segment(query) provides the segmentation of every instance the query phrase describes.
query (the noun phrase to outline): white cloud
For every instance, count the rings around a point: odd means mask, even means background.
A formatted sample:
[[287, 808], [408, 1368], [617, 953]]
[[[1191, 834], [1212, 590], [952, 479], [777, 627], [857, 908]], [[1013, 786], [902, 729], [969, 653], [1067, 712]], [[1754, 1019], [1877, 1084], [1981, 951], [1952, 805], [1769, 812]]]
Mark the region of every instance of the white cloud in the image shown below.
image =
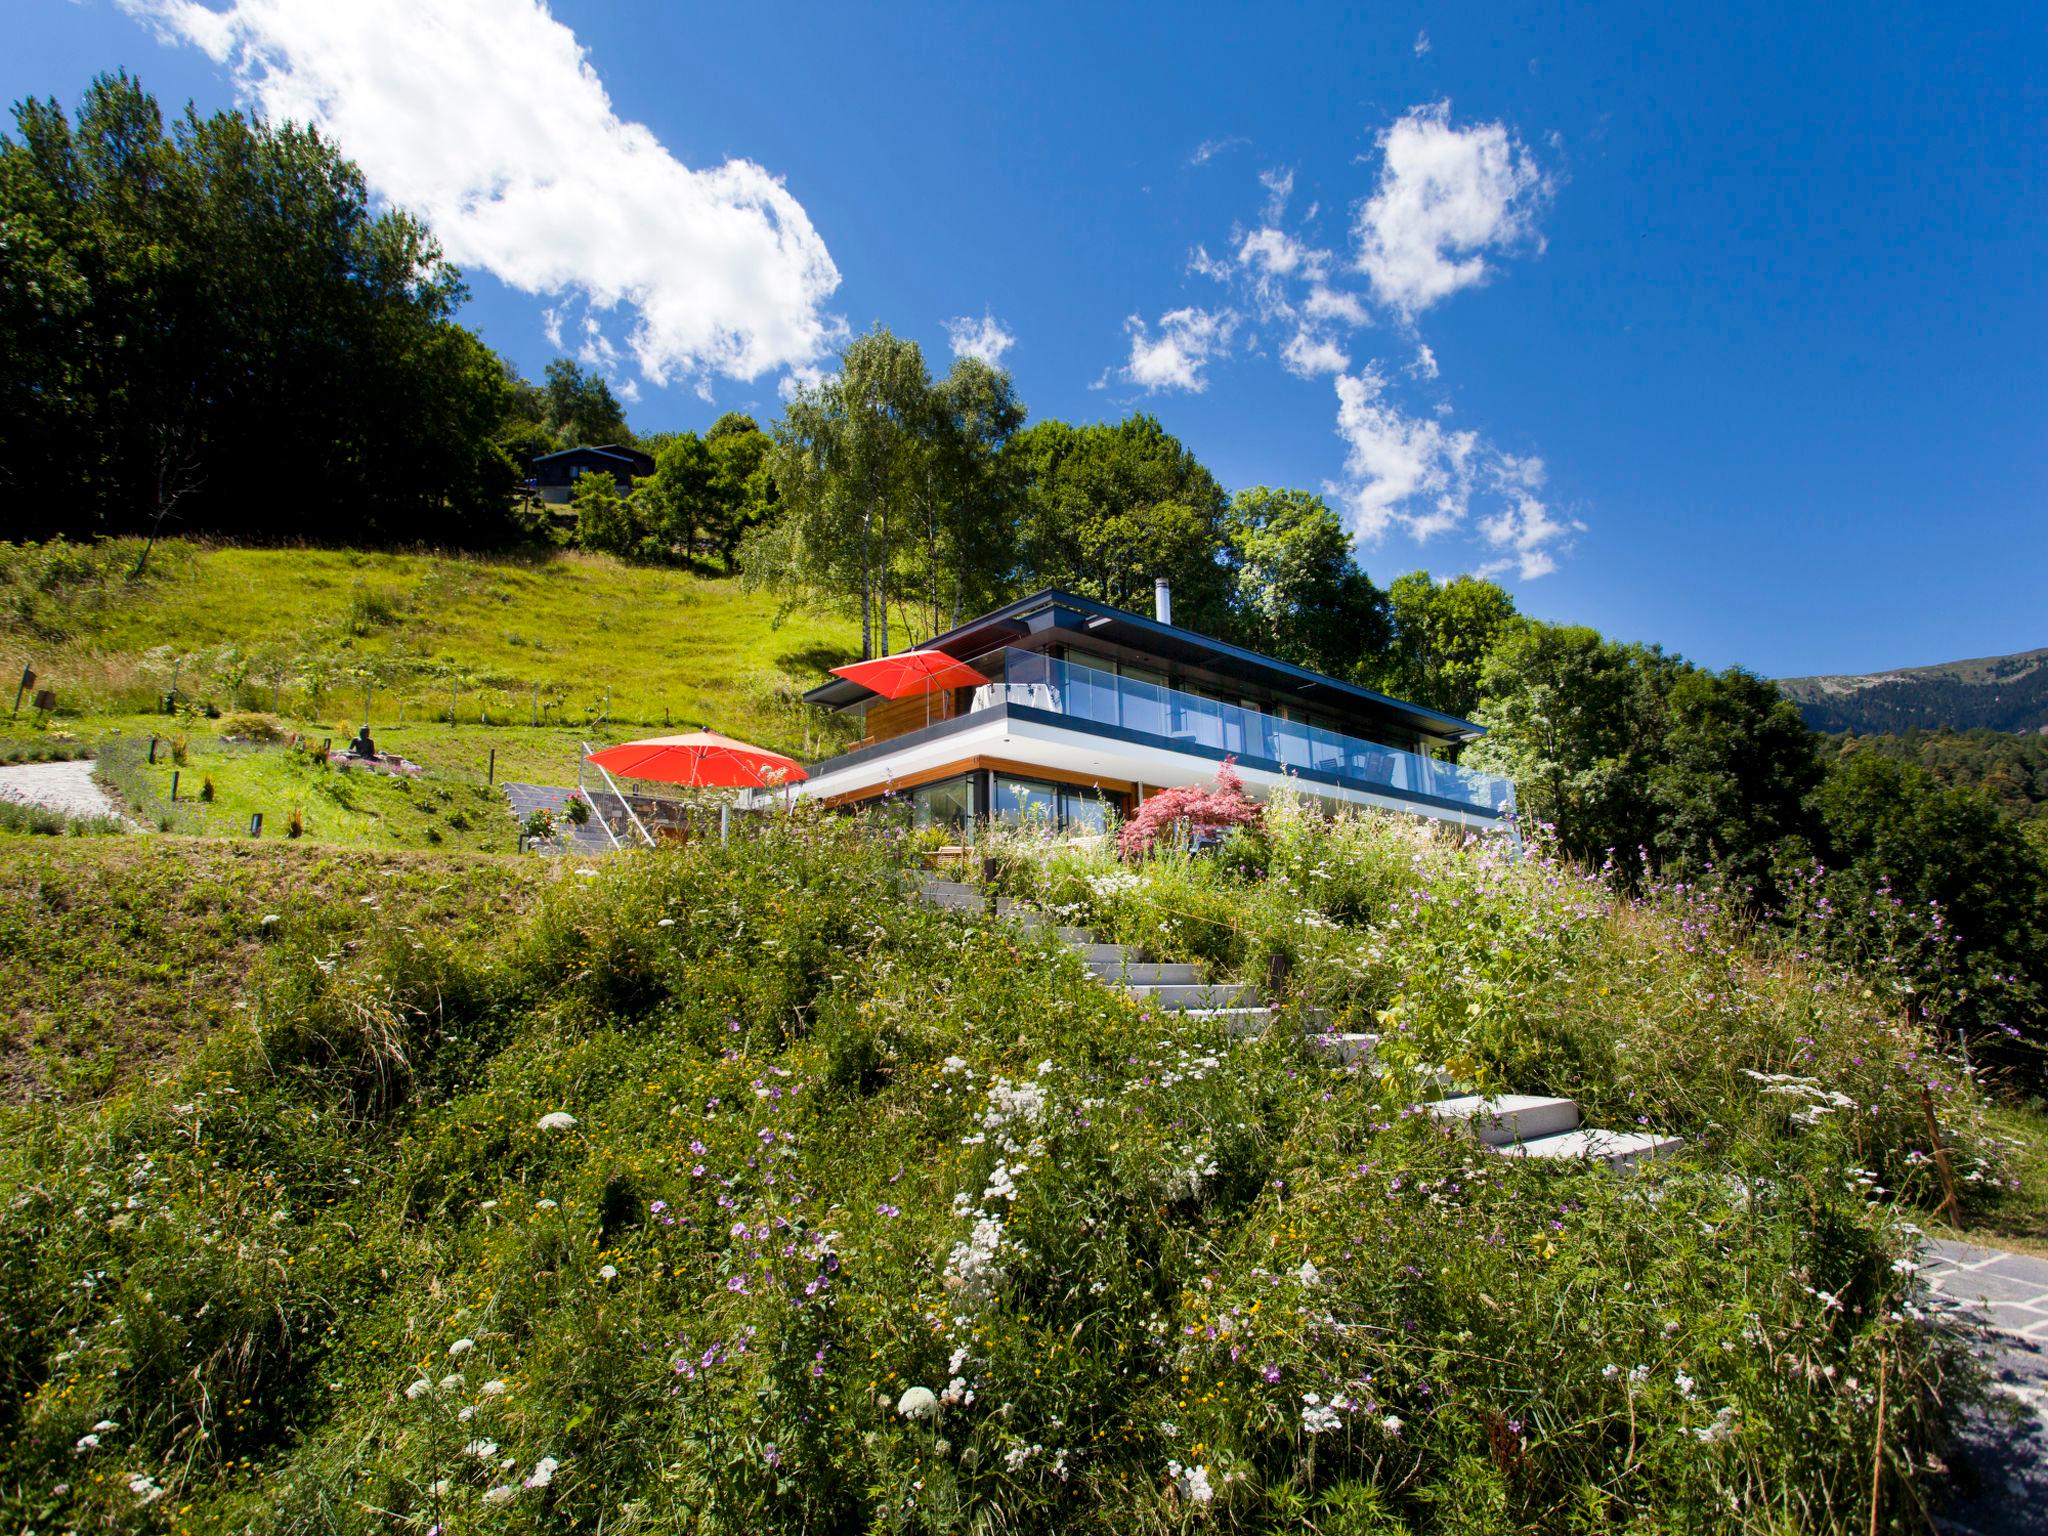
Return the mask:
[[1462, 523], [1470, 503], [1477, 433], [1447, 431], [1439, 420], [1408, 416], [1385, 397], [1386, 380], [1375, 365], [1356, 375], [1342, 374], [1334, 381], [1339, 404], [1336, 430], [1346, 446], [1346, 482], [1328, 488], [1351, 509], [1359, 537], [1372, 542], [1398, 526], [1420, 541]]
[[1245, 236], [1240, 245], [1237, 258], [1240, 264], [1260, 269], [1271, 275], [1290, 275], [1300, 268], [1310, 253], [1297, 241], [1279, 228], [1263, 227]]
[[1498, 122], [1458, 130], [1450, 125], [1448, 101], [1413, 108], [1379, 136], [1384, 161], [1378, 188], [1360, 211], [1355, 227], [1357, 268], [1368, 277], [1379, 300], [1409, 319], [1455, 291], [1483, 281], [1489, 273], [1484, 254], [1535, 239], [1535, 214], [1551, 188], [1524, 147]]
[[1358, 538], [1371, 543], [1396, 530], [1420, 542], [1464, 526], [1476, 498], [1499, 498], [1498, 505], [1479, 520], [1478, 534], [1498, 557], [1479, 567], [1478, 575], [1492, 577], [1514, 570], [1523, 580], [1534, 580], [1557, 569], [1556, 554], [1585, 524], [1559, 516], [1538, 495], [1546, 475], [1541, 458], [1515, 456], [1487, 444], [1477, 432], [1448, 430], [1441, 419], [1408, 415], [1386, 397], [1386, 379], [1375, 363], [1357, 374], [1342, 374], [1334, 381], [1339, 403], [1337, 430], [1346, 447], [1346, 479], [1325, 486], [1326, 493], [1350, 509]]
[[769, 170], [742, 158], [699, 170], [680, 164], [644, 125], [622, 121], [573, 32], [536, 0], [237, 0], [217, 9], [196, 0], [119, 0], [123, 8], [231, 69], [243, 99], [271, 118], [313, 123], [334, 136], [380, 196], [426, 219], [452, 260], [554, 301], [554, 328], [564, 301], [576, 297], [598, 312], [627, 306], [634, 314], [625, 342], [646, 379], [692, 378], [702, 389], [712, 374], [744, 379], [815, 363], [844, 333], [843, 322], [823, 309], [840, 275], [802, 205]]
[[1015, 344], [1015, 335], [986, 311], [982, 318], [956, 317], [946, 322], [950, 347], [954, 358], [973, 356], [994, 367], [1000, 367], [1002, 356]]
[[1247, 138], [1233, 135], [1204, 140], [1191, 154], [1188, 164], [1199, 167], [1229, 150], [1250, 143]]
[[1208, 386], [1202, 370], [1210, 360], [1228, 354], [1230, 339], [1238, 320], [1235, 312], [1186, 307], [1161, 315], [1156, 336], [1139, 316], [1132, 315], [1125, 324], [1131, 338], [1129, 361], [1120, 376], [1152, 392], [1168, 388], [1200, 393]]
[[1491, 470], [1494, 487], [1506, 497], [1506, 506], [1481, 520], [1480, 530], [1489, 545], [1505, 553], [1480, 568], [1480, 574], [1491, 577], [1513, 570], [1526, 581], [1552, 573], [1558, 566], [1552, 546], [1568, 545], [1572, 535], [1586, 530], [1583, 521], [1560, 517], [1537, 495], [1547, 475], [1541, 458], [1500, 454]]
[[1425, 380], [1436, 380], [1440, 374], [1440, 369], [1432, 348], [1425, 344], [1419, 344], [1414, 362], [1409, 365], [1408, 372]]
[[1229, 262], [1210, 256], [1205, 245], [1197, 244], [1190, 252], [1188, 271], [1215, 281], [1229, 281], [1233, 275], [1233, 270]]
[[1426, 29], [1419, 31], [1413, 45], [1413, 53], [1417, 58], [1425, 56], [1431, 51], [1432, 45]]
[[1303, 304], [1304, 312], [1312, 318], [1339, 321], [1352, 327], [1365, 326], [1369, 319], [1366, 309], [1357, 296], [1347, 292], [1318, 285], [1312, 288]]
[[1350, 358], [1333, 339], [1305, 328], [1297, 330], [1284, 346], [1281, 355], [1284, 366], [1300, 377], [1311, 378], [1324, 373], [1341, 373], [1350, 366]]
[[1292, 193], [1294, 182], [1293, 168], [1274, 168], [1260, 173], [1259, 180], [1267, 191], [1266, 217], [1270, 221], [1277, 221], [1283, 213]]

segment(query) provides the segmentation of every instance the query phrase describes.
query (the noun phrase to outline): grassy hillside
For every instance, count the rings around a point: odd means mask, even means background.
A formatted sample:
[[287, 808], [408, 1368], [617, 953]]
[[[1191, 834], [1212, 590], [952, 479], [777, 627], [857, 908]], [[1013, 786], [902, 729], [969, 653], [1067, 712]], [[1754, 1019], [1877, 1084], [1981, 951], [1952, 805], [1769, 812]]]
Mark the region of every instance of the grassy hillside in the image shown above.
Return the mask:
[[[802, 756], [827, 756], [847, 735], [845, 725], [804, 706], [798, 696], [858, 644], [848, 626], [797, 616], [779, 624], [771, 602], [722, 581], [573, 553], [523, 558], [159, 545], [142, 580], [129, 579], [141, 546], [130, 540], [92, 545], [0, 546], [0, 672], [29, 664], [58, 700], [53, 716], [0, 717], [0, 763], [91, 751], [101, 756], [99, 775], [146, 825], [197, 835], [246, 837], [252, 813], [262, 812], [266, 837], [281, 836], [294, 816], [309, 842], [360, 848], [512, 852], [518, 832], [491, 780], [575, 784], [582, 746], [703, 725]], [[364, 721], [365, 706], [377, 743], [425, 768], [418, 782], [340, 771], [318, 754], [235, 740], [238, 712], [258, 711], [310, 745], [346, 742]]]
[[[1113, 935], [1259, 977], [1284, 953], [1301, 996], [1386, 1032], [1385, 1076], [1334, 1065], [1287, 1035], [1238, 1041], [1210, 1020], [1152, 1016], [1047, 939], [903, 898], [900, 842], [843, 820], [777, 819], [758, 839], [626, 857], [550, 882], [527, 917], [467, 895], [453, 923], [339, 880], [255, 952], [240, 998], [184, 1067], [91, 1108], [7, 1110], [0, 1159], [0, 1522], [14, 1528], [286, 1532], [684, 1530], [1550, 1532], [1917, 1530], [1971, 1366], [1916, 1302], [1908, 1224], [1934, 1197], [1919, 1094], [1930, 1088], [1969, 1201], [1989, 1201], [2005, 1176], [1971, 1082], [1861, 985], [1747, 941], [1705, 896], [1674, 891], [1635, 903], [1541, 861], [1509, 866], [1389, 818], [1324, 825], [1280, 808], [1267, 845], [1127, 870], [1098, 855], [1002, 847], [1001, 880]], [[1645, 1120], [1689, 1137], [1688, 1154], [1629, 1177], [1485, 1154], [1410, 1108], [1435, 1071], [1468, 1085], [1570, 1090], [1607, 1124]], [[82, 904], [66, 927], [81, 948], [122, 944], [121, 906]], [[50, 878], [91, 887], [88, 864]]]
[[736, 583], [568, 552], [529, 559], [302, 549], [220, 548], [173, 542], [152, 555], [152, 575], [128, 583], [137, 545], [116, 540], [101, 546], [0, 547], [0, 641], [56, 690], [62, 714], [92, 718], [146, 712], [175, 683], [191, 700], [228, 709], [272, 709], [303, 721], [360, 724], [368, 683], [372, 723], [380, 737], [401, 723], [450, 722], [466, 727], [586, 727], [605, 713], [622, 726], [709, 725], [783, 750], [804, 751], [809, 715], [794, 698], [858, 643], [847, 625], [796, 616], [777, 626], [771, 600], [741, 593]]
[[2048, 647], [2007, 656], [1984, 658], [1863, 675], [1781, 679], [1778, 686], [1799, 705], [1809, 727], [1826, 732], [1886, 733], [1944, 728], [2036, 732], [2048, 727]]
[[33, 840], [9, 846], [0, 863], [0, 1102], [80, 1097], [138, 1081], [204, 1043], [215, 1031], [246, 1016], [267, 956], [281, 945], [339, 961], [368, 940], [421, 930], [459, 947], [479, 946], [527, 907], [552, 871], [537, 861], [360, 854], [263, 844], [129, 837]]

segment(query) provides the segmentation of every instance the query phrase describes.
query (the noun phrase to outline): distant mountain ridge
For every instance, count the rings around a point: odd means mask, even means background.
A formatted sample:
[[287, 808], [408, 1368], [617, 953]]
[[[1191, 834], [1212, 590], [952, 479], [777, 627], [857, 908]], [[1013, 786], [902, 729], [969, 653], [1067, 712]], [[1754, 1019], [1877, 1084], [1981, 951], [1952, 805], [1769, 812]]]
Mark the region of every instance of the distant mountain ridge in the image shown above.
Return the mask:
[[2048, 728], [2048, 647], [2012, 654], [1855, 676], [1818, 676], [1777, 680], [1779, 688], [1797, 704], [1810, 727], [1827, 732], [1894, 733], [1916, 728], [1966, 730], [1979, 727], [2002, 731], [2035, 732]]

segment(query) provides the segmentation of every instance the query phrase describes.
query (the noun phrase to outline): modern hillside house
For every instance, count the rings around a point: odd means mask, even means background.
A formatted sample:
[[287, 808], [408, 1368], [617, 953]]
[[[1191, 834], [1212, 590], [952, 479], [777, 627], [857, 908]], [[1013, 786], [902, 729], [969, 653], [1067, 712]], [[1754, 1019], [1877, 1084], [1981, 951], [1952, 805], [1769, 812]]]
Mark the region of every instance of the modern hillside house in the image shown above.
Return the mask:
[[866, 733], [847, 753], [815, 765], [796, 792], [839, 807], [880, 803], [901, 806], [916, 824], [971, 828], [976, 822], [1040, 816], [1080, 831], [1102, 828], [1109, 806], [1124, 814], [1162, 788], [1209, 781], [1227, 758], [1256, 797], [1285, 782], [1334, 806], [1375, 806], [1487, 830], [1512, 827], [1513, 784], [1429, 755], [1483, 734], [1472, 724], [1174, 626], [1164, 582], [1151, 619], [1061, 591], [1045, 590], [973, 620], [916, 648], [962, 661], [987, 681], [887, 699], [860, 683], [837, 677], [804, 695], [809, 702], [862, 717]]

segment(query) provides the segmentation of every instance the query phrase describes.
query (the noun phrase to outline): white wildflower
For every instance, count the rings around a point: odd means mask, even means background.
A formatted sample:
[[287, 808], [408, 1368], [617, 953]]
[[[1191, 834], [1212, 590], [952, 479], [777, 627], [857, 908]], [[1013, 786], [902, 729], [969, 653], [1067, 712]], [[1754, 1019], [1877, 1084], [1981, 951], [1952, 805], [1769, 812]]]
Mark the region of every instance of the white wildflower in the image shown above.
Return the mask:
[[1170, 1461], [1168, 1467], [1169, 1474], [1178, 1493], [1193, 1503], [1206, 1504], [1212, 1501], [1214, 1493], [1205, 1465], [1184, 1466], [1176, 1461]]
[[1683, 1397], [1689, 1398], [1693, 1396], [1696, 1383], [1694, 1379], [1682, 1370], [1675, 1374], [1674, 1382]]
[[460, 1372], [451, 1372], [440, 1379], [438, 1385], [440, 1390], [448, 1392], [459, 1391], [465, 1384], [465, 1378]]
[[450, 1358], [460, 1358], [475, 1349], [475, 1343], [473, 1339], [466, 1337], [455, 1340], [449, 1347], [447, 1353]]
[[408, 1400], [417, 1401], [433, 1391], [433, 1383], [424, 1377], [412, 1382], [405, 1390], [404, 1394]]
[[1301, 1418], [1302, 1429], [1311, 1436], [1341, 1428], [1341, 1417], [1335, 1409], [1320, 1404], [1303, 1407]]
[[114, 1421], [103, 1419], [91, 1426], [93, 1432], [102, 1433], [116, 1430], [118, 1426]]
[[496, 1455], [499, 1449], [497, 1442], [486, 1439], [477, 1439], [466, 1443], [461, 1449], [460, 1454], [474, 1457], [480, 1460], [487, 1460]]
[[1726, 1439], [1732, 1434], [1737, 1410], [1732, 1404], [1719, 1409], [1712, 1422], [1705, 1426], [1694, 1428], [1691, 1432], [1701, 1443], [1713, 1443]]
[[1304, 1287], [1314, 1287], [1319, 1283], [1320, 1273], [1311, 1261], [1305, 1260], [1296, 1273], [1296, 1277]]
[[540, 1117], [535, 1124], [539, 1130], [554, 1132], [572, 1129], [579, 1123], [574, 1116], [564, 1111], [554, 1111]]
[[961, 1291], [970, 1301], [985, 1301], [993, 1294], [995, 1286], [1004, 1276], [998, 1260], [1003, 1234], [1002, 1224], [990, 1216], [976, 1219], [970, 1240], [955, 1245], [946, 1266], [946, 1279], [949, 1287]]
[[598, 1273], [598, 1279], [605, 1281], [609, 1281], [617, 1278], [619, 1272], [615, 1266], [608, 1263], [601, 1267]]
[[506, 1382], [499, 1379], [494, 1379], [484, 1383], [479, 1389], [481, 1395], [488, 1397], [496, 1397], [505, 1395], [509, 1390]]
[[163, 1496], [166, 1490], [156, 1482], [150, 1475], [137, 1473], [128, 1480], [128, 1488], [144, 1505], [152, 1503]]
[[923, 1419], [931, 1417], [936, 1411], [938, 1400], [933, 1392], [923, 1386], [912, 1386], [903, 1393], [897, 1402], [896, 1410], [901, 1416], [912, 1419]]
[[550, 1486], [560, 1463], [556, 1458], [549, 1456], [540, 1459], [535, 1465], [532, 1472], [524, 1481], [524, 1486], [529, 1489], [541, 1489]]
[[508, 1506], [516, 1499], [518, 1491], [514, 1486], [501, 1484], [491, 1488], [482, 1495], [482, 1501], [486, 1506], [494, 1508], [503, 1508]]
[[74, 1447], [74, 1452], [82, 1454], [99, 1448], [101, 1442], [98, 1434], [88, 1433], [79, 1438]]
[[1403, 1421], [1396, 1415], [1388, 1414], [1381, 1421], [1382, 1428], [1388, 1435], [1397, 1437], [1402, 1433]]

